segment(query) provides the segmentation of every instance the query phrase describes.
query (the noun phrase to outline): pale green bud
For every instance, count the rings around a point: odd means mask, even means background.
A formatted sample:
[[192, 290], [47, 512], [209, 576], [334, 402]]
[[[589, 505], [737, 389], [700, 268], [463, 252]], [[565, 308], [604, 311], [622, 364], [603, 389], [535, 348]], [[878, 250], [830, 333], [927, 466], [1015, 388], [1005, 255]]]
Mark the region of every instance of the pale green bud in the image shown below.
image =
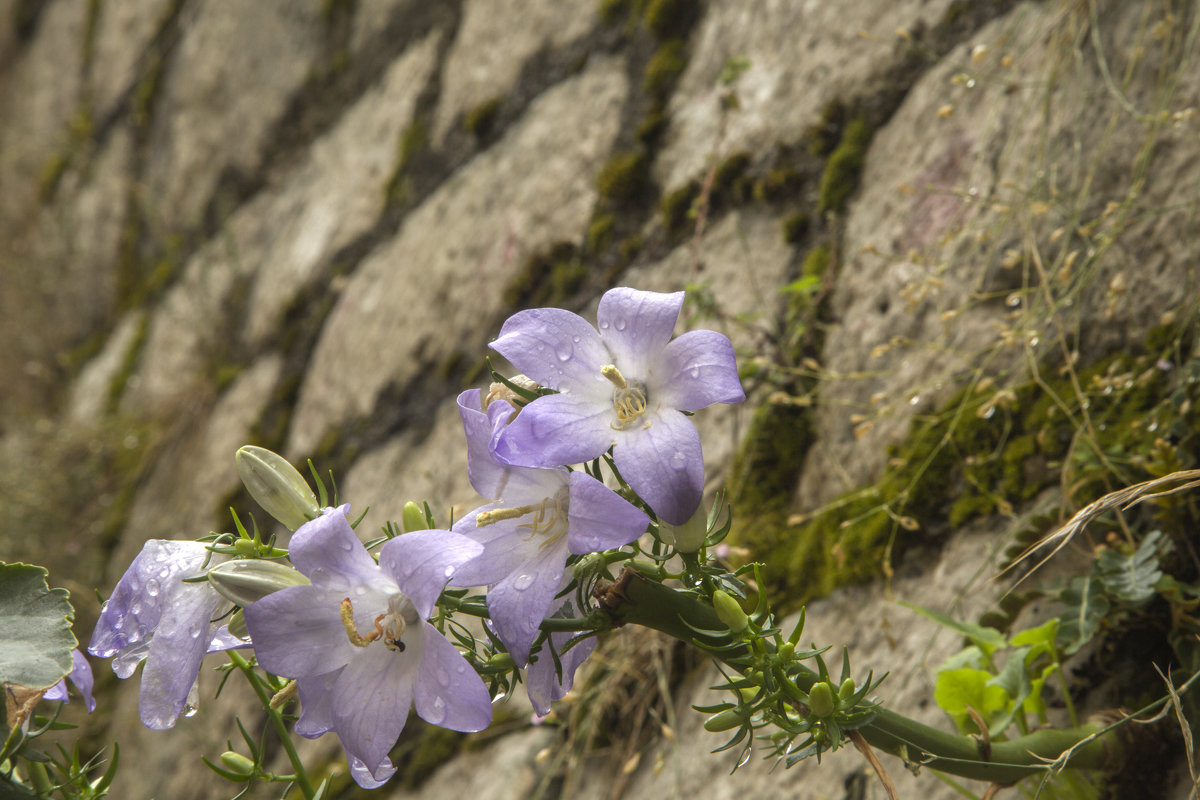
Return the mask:
[[720, 712], [707, 719], [704, 723], [704, 728], [710, 732], [719, 732], [733, 729], [742, 725], [747, 717], [741, 708], [732, 708]]
[[707, 534], [707, 513], [702, 502], [688, 521], [678, 526], [659, 521], [659, 533], [664, 542], [673, 546], [679, 553], [693, 553], [699, 550], [704, 544]]
[[309, 584], [309, 579], [296, 570], [279, 562], [260, 559], [238, 559], [224, 562], [212, 568], [208, 573], [209, 582], [218, 593], [238, 606], [245, 607], [267, 595], [288, 587]]
[[746, 614], [736, 600], [724, 590], [718, 589], [713, 592], [713, 605], [719, 619], [735, 634], [740, 633], [746, 629], [749, 621]]
[[227, 628], [230, 634], [238, 638], [245, 639], [250, 638], [247, 626], [241, 609], [240, 608], [231, 615], [227, 624]]
[[847, 677], [842, 683], [838, 691], [839, 698], [843, 701], [847, 701], [853, 696], [857, 689], [855, 681], [852, 677]]
[[403, 507], [401, 517], [402, 528], [405, 533], [416, 531], [427, 530], [428, 526], [424, 510], [422, 506], [413, 501], [407, 501]]
[[814, 684], [809, 691], [809, 706], [814, 716], [818, 718], [827, 718], [832, 714], [835, 708], [833, 688], [828, 682], [821, 681]]
[[511, 669], [516, 666], [515, 662], [511, 654], [506, 653], [496, 653], [489, 657], [486, 663], [487, 667], [493, 667], [503, 669]]
[[251, 496], [268, 514], [293, 531], [320, 514], [320, 509], [315, 495], [300, 473], [283, 457], [267, 449], [254, 446], [244, 446], [237, 451], [235, 459], [239, 476]]
[[233, 751], [226, 751], [220, 755], [220, 759], [224, 767], [231, 772], [245, 777], [249, 777], [255, 773], [256, 769], [252, 760], [241, 754]]

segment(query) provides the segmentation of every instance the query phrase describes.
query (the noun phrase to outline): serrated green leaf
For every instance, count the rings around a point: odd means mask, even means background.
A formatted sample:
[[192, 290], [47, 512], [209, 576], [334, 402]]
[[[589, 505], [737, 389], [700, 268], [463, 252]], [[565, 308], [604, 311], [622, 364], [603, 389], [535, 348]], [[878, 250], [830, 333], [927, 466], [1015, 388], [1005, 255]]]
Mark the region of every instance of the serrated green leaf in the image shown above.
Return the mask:
[[949, 714], [963, 733], [976, 732], [974, 723], [967, 710], [969, 706], [980, 713], [990, 728], [993, 721], [1011, 708], [1011, 698], [1003, 687], [989, 683], [994, 678], [988, 671], [969, 668], [939, 672], [935, 687], [935, 699], [939, 706]]
[[1059, 618], [1058, 640], [1061, 644], [1061, 650], [1064, 655], [1074, 654], [1094, 636], [1101, 622], [1108, 613], [1111, 606], [1103, 591], [1103, 585], [1098, 577], [1084, 577], [1080, 576], [1073, 579], [1070, 585], [1059, 593], [1059, 599], [1068, 606]]
[[1162, 546], [1162, 532], [1156, 530], [1147, 535], [1134, 553], [1125, 553], [1115, 549], [1104, 549], [1096, 559], [1097, 572], [1106, 590], [1115, 597], [1135, 607], [1143, 605], [1151, 600], [1156, 592], [1156, 585], [1163, 575], [1159, 567], [1159, 553]]
[[36, 690], [50, 688], [70, 672], [72, 665], [72, 650], [78, 645], [71, 628], [73, 613], [66, 589], [49, 589], [46, 581], [47, 571], [38, 566], [0, 563], [0, 682]]
[[972, 623], [958, 621], [938, 612], [917, 605], [906, 601], [899, 601], [900, 604], [928, 618], [942, 626], [963, 635], [979, 648], [988, 657], [996, 651], [1007, 647], [1007, 642], [1003, 634], [997, 629]]

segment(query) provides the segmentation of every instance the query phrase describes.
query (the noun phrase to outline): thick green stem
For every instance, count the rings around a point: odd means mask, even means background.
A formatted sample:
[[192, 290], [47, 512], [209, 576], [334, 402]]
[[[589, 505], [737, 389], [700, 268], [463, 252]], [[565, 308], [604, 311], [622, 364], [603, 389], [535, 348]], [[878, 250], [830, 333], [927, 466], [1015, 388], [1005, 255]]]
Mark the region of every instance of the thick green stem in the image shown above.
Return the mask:
[[245, 676], [259, 698], [272, 723], [278, 737], [287, 754], [295, 775], [295, 780], [307, 800], [312, 800], [315, 796], [315, 792], [301, 759], [296, 751], [280, 710], [271, 707], [271, 694], [261, 678], [247, 660], [234, 650], [229, 650], [228, 654], [232, 662]]
[[[988, 743], [973, 737], [949, 733], [912, 720], [885, 708], [879, 708], [873, 721], [859, 731], [872, 746], [915, 763], [958, 776], [1004, 784], [1047, 771], [1047, 764], [1071, 751], [1070, 756], [1061, 763], [1075, 768], [1112, 770], [1120, 764], [1124, 748], [1115, 730], [1107, 730], [1103, 723], [1091, 723], [1071, 729], [1042, 729], [1009, 741]], [[626, 571], [601, 600], [617, 623], [632, 623], [659, 630], [676, 638], [704, 646], [707, 642], [692, 629], [717, 630], [725, 628], [713, 608], [691, 595], [646, 579], [634, 571]], [[751, 650], [744, 645], [714, 653], [725, 662], [747, 656]], [[797, 676], [796, 684], [806, 692], [817, 677], [810, 671]]]

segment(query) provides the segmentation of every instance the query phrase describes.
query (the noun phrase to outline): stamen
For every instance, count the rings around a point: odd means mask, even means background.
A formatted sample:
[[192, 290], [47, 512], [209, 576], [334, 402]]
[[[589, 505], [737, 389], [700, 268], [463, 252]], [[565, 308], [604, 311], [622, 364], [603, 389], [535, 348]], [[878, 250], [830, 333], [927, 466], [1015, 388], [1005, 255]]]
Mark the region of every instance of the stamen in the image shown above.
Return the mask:
[[565, 487], [552, 497], [545, 498], [534, 511], [532, 520], [517, 527], [526, 528], [531, 532], [523, 541], [529, 541], [539, 534], [545, 538], [539, 543], [539, 550], [543, 550], [561, 539], [568, 529], [568, 506], [569, 492]]
[[477, 526], [481, 527], [505, 520], [518, 518], [536, 510], [539, 506], [528, 505], [514, 508], [501, 508], [479, 513], [476, 518], [476, 522]]
[[628, 384], [615, 365], [607, 365], [602, 367], [600, 371], [602, 375], [614, 384], [619, 390], [623, 390], [627, 388]]
[[358, 633], [353, 617], [353, 607], [349, 598], [345, 598], [340, 605], [340, 617], [347, 634], [350, 643], [358, 647], [364, 647], [383, 636], [381, 622], [385, 615], [381, 614], [375, 620], [375, 629], [365, 636]]

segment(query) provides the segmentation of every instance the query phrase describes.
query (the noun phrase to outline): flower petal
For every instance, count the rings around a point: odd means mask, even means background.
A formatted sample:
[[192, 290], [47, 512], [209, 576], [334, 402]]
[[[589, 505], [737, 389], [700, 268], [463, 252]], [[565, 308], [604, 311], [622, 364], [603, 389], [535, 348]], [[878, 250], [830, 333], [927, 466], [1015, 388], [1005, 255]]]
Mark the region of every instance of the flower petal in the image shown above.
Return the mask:
[[316, 738], [332, 730], [334, 725], [331, 702], [332, 688], [341, 671], [340, 670], [309, 678], [297, 679], [296, 684], [301, 706], [301, 714], [294, 727], [296, 733], [307, 738]]
[[383, 576], [350, 525], [346, 516], [349, 506], [344, 505], [338, 508], [325, 508], [321, 516], [302, 525], [292, 536], [289, 546], [289, 557], [295, 567], [309, 578], [315, 586], [345, 592], [352, 587], [367, 584], [389, 594], [394, 591], [394, 586], [379, 583]]
[[358, 651], [350, 642], [340, 615], [340, 604], [346, 596], [353, 594], [356, 611], [361, 612], [386, 608], [387, 600], [373, 593], [366, 595], [313, 586], [295, 586], [273, 593], [246, 607], [243, 613], [259, 661], [269, 672], [289, 678], [309, 678], [337, 670], [354, 658]]
[[499, 503], [483, 506], [471, 512], [455, 523], [454, 531], [479, 543], [483, 548], [480, 554], [458, 568], [450, 580], [450, 586], [469, 587], [495, 584], [519, 568], [537, 553], [536, 543], [529, 540], [529, 530], [520, 528], [523, 519], [502, 520], [482, 527], [477, 525], [476, 520], [479, 513], [503, 507]]
[[422, 618], [429, 617], [443, 589], [458, 567], [483, 552], [483, 546], [467, 537], [445, 530], [411, 531], [384, 544], [380, 552], [380, 568], [393, 578], [403, 594], [411, 601]]
[[530, 663], [526, 673], [527, 693], [535, 712], [543, 716], [549, 713], [552, 702], [565, 696], [572, 689], [575, 672], [578, 668], [595, 649], [597, 643], [595, 636], [581, 641], [564, 654], [561, 650], [573, 635], [565, 633], [554, 633], [551, 638], [560, 653], [561, 681], [556, 671], [554, 661], [546, 645], [539, 652], [537, 660]]
[[159, 730], [172, 727], [186, 705], [189, 692], [196, 681], [201, 662], [212, 639], [213, 627], [211, 621], [219, 607], [228, 604], [205, 583], [181, 583], [179, 588], [171, 593], [150, 642], [146, 663], [142, 674], [139, 698], [139, 711], [142, 722], [149, 728]]
[[416, 676], [414, 691], [414, 704], [418, 715], [429, 723], [454, 730], [470, 732], [482, 730], [491, 723], [492, 711], [490, 695], [482, 680], [456, 648], [429, 623], [423, 621], [424, 631], [423, 641], [424, 647], [422, 660]]
[[569, 529], [568, 538], [570, 553], [583, 554], [619, 547], [636, 539], [647, 530], [649, 519], [647, 515], [594, 478], [580, 471], [570, 473]]
[[614, 441], [612, 424], [616, 418], [609, 390], [601, 402], [566, 394], [549, 395], [538, 398], [525, 407], [513, 422], [498, 432], [492, 444], [492, 451], [498, 460], [507, 464], [529, 467], [544, 467], [574, 464], [590, 460], [602, 454]]
[[681, 525], [691, 517], [701, 501], [704, 478], [704, 468], [700, 437], [691, 421], [680, 412], [667, 410], [655, 416], [650, 425], [622, 438], [614, 453], [614, 459], [619, 472], [639, 496], [649, 504], [659, 518], [674, 525]]
[[643, 379], [656, 363], [662, 350], [670, 340], [684, 299], [684, 292], [664, 293], [641, 291], [624, 287], [608, 290], [601, 298], [597, 312], [597, 324], [601, 336], [612, 355], [618, 368], [630, 379]]
[[523, 666], [528, 660], [532, 644], [538, 633], [541, 622], [549, 613], [553, 600], [559, 589], [565, 568], [566, 548], [565, 542], [545, 548], [538, 559], [526, 561], [521, 568], [510, 574], [490, 589], [487, 595], [488, 608], [496, 631], [518, 665]]
[[685, 333], [667, 344], [659, 370], [650, 389], [651, 396], [665, 407], [688, 411], [695, 411], [716, 402], [737, 403], [745, 400], [745, 394], [738, 377], [733, 345], [725, 335], [709, 330], [697, 330]]
[[382, 762], [373, 768], [369, 768], [363, 761], [347, 752], [346, 754], [352, 777], [359, 786], [365, 789], [375, 789], [386, 783], [397, 771], [389, 758], [385, 758]]
[[609, 362], [610, 357], [595, 328], [580, 316], [566, 310], [554, 308], [538, 308], [517, 312], [503, 324], [499, 337], [489, 345], [502, 355], [518, 370], [542, 385], [574, 393], [605, 392], [607, 382], [598, 370]]
[[422, 655], [422, 637], [414, 636], [407, 639], [408, 647], [402, 654], [378, 645], [364, 647], [334, 681], [330, 697], [334, 726], [347, 753], [361, 760], [374, 774], [378, 766], [383, 764], [404, 727], [412, 701], [413, 685]]
[[[495, 426], [490, 414], [481, 410], [481, 390], [473, 389], [459, 394], [457, 401], [467, 443], [468, 457], [468, 474], [472, 487], [482, 496], [488, 498], [498, 498], [508, 468], [493, 457], [490, 446]], [[493, 409], [497, 405], [504, 407], [507, 403], [492, 405]]]

